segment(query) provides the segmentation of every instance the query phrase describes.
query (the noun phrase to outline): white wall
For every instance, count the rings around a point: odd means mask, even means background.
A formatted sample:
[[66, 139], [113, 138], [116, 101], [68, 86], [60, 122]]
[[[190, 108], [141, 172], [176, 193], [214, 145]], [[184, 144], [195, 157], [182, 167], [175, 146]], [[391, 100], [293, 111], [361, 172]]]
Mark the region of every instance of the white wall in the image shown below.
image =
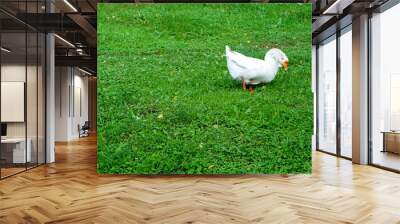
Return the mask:
[[[24, 65], [14, 64], [3, 64], [1, 67], [1, 81], [16, 81], [25, 82], [26, 68], [24, 63]], [[7, 125], [7, 137], [25, 137], [25, 122], [8, 122]], [[7, 108], [2, 108], [0, 109], [4, 110]]]
[[70, 83], [69, 68], [65, 67], [56, 67], [55, 70], [55, 141], [68, 141], [69, 126], [68, 122], [69, 112], [69, 95], [68, 97], [69, 87]]
[[55, 116], [56, 124], [55, 141], [67, 141], [79, 138], [78, 125], [83, 125], [85, 121], [88, 121], [88, 77], [86, 76], [76, 68], [68, 67], [56, 67], [56, 76], [55, 107]]
[[[3, 64], [1, 67], [1, 76], [2, 74], [1, 81], [4, 82], [14, 82], [14, 81], [26, 83], [25, 76], [26, 78], [26, 71], [28, 71], [28, 80], [30, 86], [35, 86], [35, 88], [27, 88], [27, 98], [28, 96], [27, 103], [27, 109], [29, 113], [27, 113], [28, 123], [29, 121], [28, 128], [28, 138], [30, 133], [29, 130], [36, 130], [36, 121], [37, 117], [36, 113], [37, 102], [36, 101], [36, 80], [32, 80], [31, 76], [33, 73], [36, 78], [36, 66], [27, 66], [19, 64]], [[8, 137], [25, 137], [25, 130], [26, 122], [7, 122], [7, 133]], [[8, 108], [2, 108], [2, 110], [6, 110]]]
[[[31, 151], [32, 159], [31, 161], [36, 162], [37, 157], [39, 159], [38, 163], [44, 163], [44, 159], [45, 141], [44, 137], [45, 133], [44, 102], [45, 97], [44, 94], [44, 76], [41, 66], [31, 65], [25, 66], [25, 64], [11, 63], [6, 63], [1, 65], [2, 82], [23, 82], [26, 86], [26, 108], [25, 105], [25, 101], [21, 103], [24, 104], [22, 107], [14, 110], [20, 110], [19, 113], [26, 114], [26, 121], [24, 117], [21, 122], [5, 122], [7, 125], [7, 137], [12, 138], [24, 138], [25, 134], [29, 140]], [[3, 112], [7, 111], [9, 113], [18, 113], [15, 111], [8, 111], [13, 109], [4, 107], [0, 108]], [[7, 98], [7, 95], [2, 95], [2, 98]], [[22, 90], [21, 94], [24, 94], [24, 90]], [[4, 94], [3, 89], [2, 92]]]
[[[74, 97], [75, 101], [75, 105], [73, 109], [75, 110], [74, 117], [72, 121], [72, 125], [73, 129], [71, 134], [76, 137], [78, 137], [79, 133], [77, 128], [78, 124], [83, 125], [85, 121], [88, 121], [88, 77], [86, 76], [81, 76], [84, 74], [77, 70], [75, 70], [74, 82], [75, 90], [74, 94], [76, 95]], [[77, 71], [79, 72], [77, 76], [76, 72]], [[78, 95], [81, 95], [79, 100]], [[78, 101], [80, 100], [80, 104]], [[80, 91], [80, 93], [77, 92]]]

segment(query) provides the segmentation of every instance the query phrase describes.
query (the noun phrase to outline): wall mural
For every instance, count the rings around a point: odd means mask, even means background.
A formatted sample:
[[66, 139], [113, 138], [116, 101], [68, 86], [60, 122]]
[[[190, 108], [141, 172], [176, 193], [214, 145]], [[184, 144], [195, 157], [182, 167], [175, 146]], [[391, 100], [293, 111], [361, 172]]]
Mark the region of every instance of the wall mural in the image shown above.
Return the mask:
[[240, 174], [311, 173], [311, 140], [313, 125], [313, 101], [311, 89], [311, 4], [98, 4], [98, 172], [112, 174]]

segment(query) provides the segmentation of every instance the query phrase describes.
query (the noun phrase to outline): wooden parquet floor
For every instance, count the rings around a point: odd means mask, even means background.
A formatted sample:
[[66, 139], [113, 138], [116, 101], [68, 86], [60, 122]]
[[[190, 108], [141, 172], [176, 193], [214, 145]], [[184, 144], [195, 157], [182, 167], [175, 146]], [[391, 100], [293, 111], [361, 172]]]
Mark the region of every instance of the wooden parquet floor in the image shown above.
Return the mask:
[[155, 223], [369, 223], [373, 224], [400, 223], [400, 175], [368, 166], [351, 165], [351, 162], [318, 152], [313, 153], [313, 175], [282, 176], [278, 175], [267, 176], [194, 176], [190, 177], [156, 176], [151, 177], [139, 176], [109, 176], [96, 174], [96, 138], [90, 137], [67, 144], [56, 144], [56, 163], [40, 167], [7, 179], [0, 181], [0, 223]]

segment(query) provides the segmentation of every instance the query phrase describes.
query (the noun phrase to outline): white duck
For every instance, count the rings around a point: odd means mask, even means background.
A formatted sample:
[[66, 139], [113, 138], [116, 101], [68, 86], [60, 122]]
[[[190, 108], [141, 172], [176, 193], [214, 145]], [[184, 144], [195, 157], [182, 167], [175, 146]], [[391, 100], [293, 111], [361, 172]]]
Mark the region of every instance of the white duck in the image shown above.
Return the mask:
[[246, 90], [246, 85], [250, 85], [250, 92], [254, 92], [252, 86], [262, 83], [268, 83], [272, 81], [275, 77], [280, 67], [283, 67], [285, 71], [288, 69], [289, 60], [285, 54], [280, 49], [274, 48], [269, 50], [266, 54], [263, 60], [246, 56], [240, 53], [231, 50], [229, 46], [226, 46], [227, 67], [231, 75], [234, 80], [242, 81], [243, 89]]

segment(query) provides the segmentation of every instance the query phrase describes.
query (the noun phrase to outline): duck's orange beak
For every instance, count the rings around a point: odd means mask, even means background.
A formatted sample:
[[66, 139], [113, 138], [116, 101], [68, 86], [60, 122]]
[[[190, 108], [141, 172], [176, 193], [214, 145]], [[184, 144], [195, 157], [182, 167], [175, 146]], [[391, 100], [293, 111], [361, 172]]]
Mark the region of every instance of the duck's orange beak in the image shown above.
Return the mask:
[[286, 60], [282, 62], [282, 65], [285, 71], [289, 70], [288, 69], [288, 66], [289, 62], [290, 61]]

